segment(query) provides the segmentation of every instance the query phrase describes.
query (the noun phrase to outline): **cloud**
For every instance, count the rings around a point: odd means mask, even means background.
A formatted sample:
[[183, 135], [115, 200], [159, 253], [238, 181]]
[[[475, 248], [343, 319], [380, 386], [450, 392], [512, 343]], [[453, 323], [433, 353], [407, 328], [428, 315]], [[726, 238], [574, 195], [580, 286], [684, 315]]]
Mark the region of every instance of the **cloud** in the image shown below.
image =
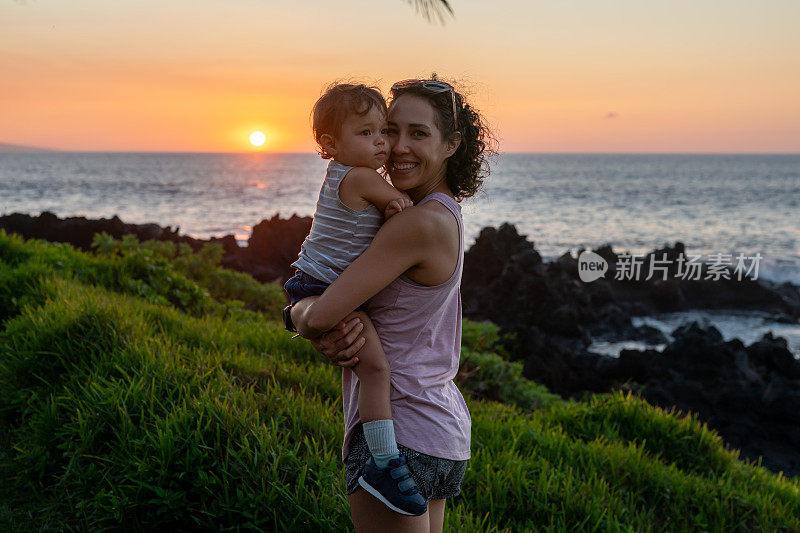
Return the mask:
[[619, 116], [618, 113], [614, 112], [610, 112], [606, 114], [604, 118], [607, 119], [613, 119], [618, 117]]

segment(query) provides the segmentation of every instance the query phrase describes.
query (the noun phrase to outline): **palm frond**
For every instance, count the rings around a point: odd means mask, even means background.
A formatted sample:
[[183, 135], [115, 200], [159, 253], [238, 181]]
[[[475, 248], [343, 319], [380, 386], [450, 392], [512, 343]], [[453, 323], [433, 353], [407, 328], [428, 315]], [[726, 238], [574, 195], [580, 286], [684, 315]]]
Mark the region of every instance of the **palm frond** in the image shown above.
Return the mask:
[[433, 22], [434, 18], [438, 20], [440, 24], [445, 24], [446, 18], [448, 15], [453, 18], [454, 14], [448, 0], [405, 0], [414, 6], [416, 12], [420, 14], [429, 22]]

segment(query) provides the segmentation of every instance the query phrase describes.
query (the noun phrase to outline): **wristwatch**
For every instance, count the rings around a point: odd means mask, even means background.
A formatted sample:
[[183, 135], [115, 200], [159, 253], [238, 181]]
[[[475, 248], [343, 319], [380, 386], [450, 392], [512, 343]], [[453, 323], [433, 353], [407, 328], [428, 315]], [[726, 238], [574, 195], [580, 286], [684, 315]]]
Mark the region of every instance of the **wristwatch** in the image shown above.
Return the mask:
[[283, 309], [282, 313], [284, 324], [285, 329], [291, 332], [297, 333], [297, 331], [292, 321], [291, 316], [291, 310], [294, 304], [290, 304]]

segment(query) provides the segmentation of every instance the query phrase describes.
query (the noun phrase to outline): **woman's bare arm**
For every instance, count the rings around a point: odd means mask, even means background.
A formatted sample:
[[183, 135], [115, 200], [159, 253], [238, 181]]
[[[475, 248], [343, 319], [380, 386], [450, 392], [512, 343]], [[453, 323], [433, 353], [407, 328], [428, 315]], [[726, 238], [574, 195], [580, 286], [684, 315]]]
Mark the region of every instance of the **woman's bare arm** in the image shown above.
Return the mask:
[[411, 207], [394, 216], [385, 222], [367, 249], [315, 300], [300, 302], [292, 308], [292, 320], [299, 333], [305, 338], [314, 339], [335, 326], [360, 305], [409, 269], [420, 264], [428, 255], [428, 248], [433, 240], [435, 220], [421, 207]]

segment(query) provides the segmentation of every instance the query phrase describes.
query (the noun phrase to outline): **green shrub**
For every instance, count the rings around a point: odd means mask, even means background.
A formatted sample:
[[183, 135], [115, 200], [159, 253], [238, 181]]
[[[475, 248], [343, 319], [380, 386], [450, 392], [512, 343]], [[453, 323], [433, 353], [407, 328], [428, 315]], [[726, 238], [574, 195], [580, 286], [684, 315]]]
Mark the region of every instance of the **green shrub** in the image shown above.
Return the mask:
[[0, 228], [0, 262], [8, 265], [13, 266], [26, 261], [34, 252], [31, 246], [25, 243], [25, 240], [20, 236], [16, 234], [9, 234], [2, 228]]
[[[223, 303], [195, 308], [167, 298], [168, 287], [179, 285], [156, 277], [182, 278], [169, 261], [169, 251], [134, 247], [132, 242], [104, 242], [105, 252], [95, 256], [33, 240], [22, 244], [0, 234], [0, 249], [15, 249], [13, 261], [0, 261], [0, 281], [8, 312], [0, 336], [0, 530], [178, 530], [345, 531], [351, 529], [340, 456], [342, 429], [340, 369], [328, 364], [303, 340], [291, 338], [270, 315]], [[630, 394], [595, 395], [582, 402], [566, 402], [521, 377], [519, 363], [510, 363], [493, 352], [498, 340], [491, 325], [468, 325], [460, 378], [472, 419], [471, 456], [460, 496], [448, 501], [444, 524], [452, 531], [800, 531], [800, 484], [738, 458], [738, 452], [726, 449], [718, 435], [692, 417], [659, 409]], [[133, 274], [149, 287], [143, 298], [124, 283]]]
[[551, 403], [562, 401], [559, 395], [550, 393], [546, 387], [529, 380], [522, 375], [522, 364], [517, 362], [508, 362], [496, 354], [470, 350], [462, 347], [460, 366], [456, 381], [460, 388], [477, 398], [498, 401], [519, 407], [524, 410], [533, 410]]
[[92, 246], [101, 255], [108, 258], [122, 258], [123, 268], [117, 285], [124, 290], [145, 298], [155, 303], [170, 303], [197, 316], [214, 307], [207, 297], [228, 304], [223, 313], [242, 307], [247, 310], [260, 311], [278, 316], [285, 303], [284, 291], [276, 284], [261, 284], [250, 275], [219, 267], [224, 251], [220, 243], [206, 243], [200, 251], [195, 253], [187, 243], [176, 245], [172, 242], [151, 240], [139, 243], [135, 236], [127, 235], [121, 240], [115, 240], [106, 233], [95, 234]]
[[6, 263], [0, 261], [0, 324], [19, 314], [25, 306], [35, 306], [41, 304], [47, 296], [42, 291], [41, 277], [49, 275], [49, 268], [39, 265], [28, 268], [13, 267]]
[[510, 343], [514, 342], [515, 338], [515, 334], [501, 334], [499, 326], [487, 321], [479, 322], [466, 319], [462, 321], [462, 337], [461, 346], [472, 351], [484, 351], [493, 352], [499, 355], [504, 359], [509, 360], [510, 356], [506, 347]]
[[241, 301], [245, 309], [263, 312], [268, 315], [278, 317], [282, 308], [286, 305], [286, 297], [281, 286], [274, 283], [262, 284], [247, 274], [220, 268], [210, 275], [204, 285], [209, 291], [212, 297], [219, 300], [236, 300]]

